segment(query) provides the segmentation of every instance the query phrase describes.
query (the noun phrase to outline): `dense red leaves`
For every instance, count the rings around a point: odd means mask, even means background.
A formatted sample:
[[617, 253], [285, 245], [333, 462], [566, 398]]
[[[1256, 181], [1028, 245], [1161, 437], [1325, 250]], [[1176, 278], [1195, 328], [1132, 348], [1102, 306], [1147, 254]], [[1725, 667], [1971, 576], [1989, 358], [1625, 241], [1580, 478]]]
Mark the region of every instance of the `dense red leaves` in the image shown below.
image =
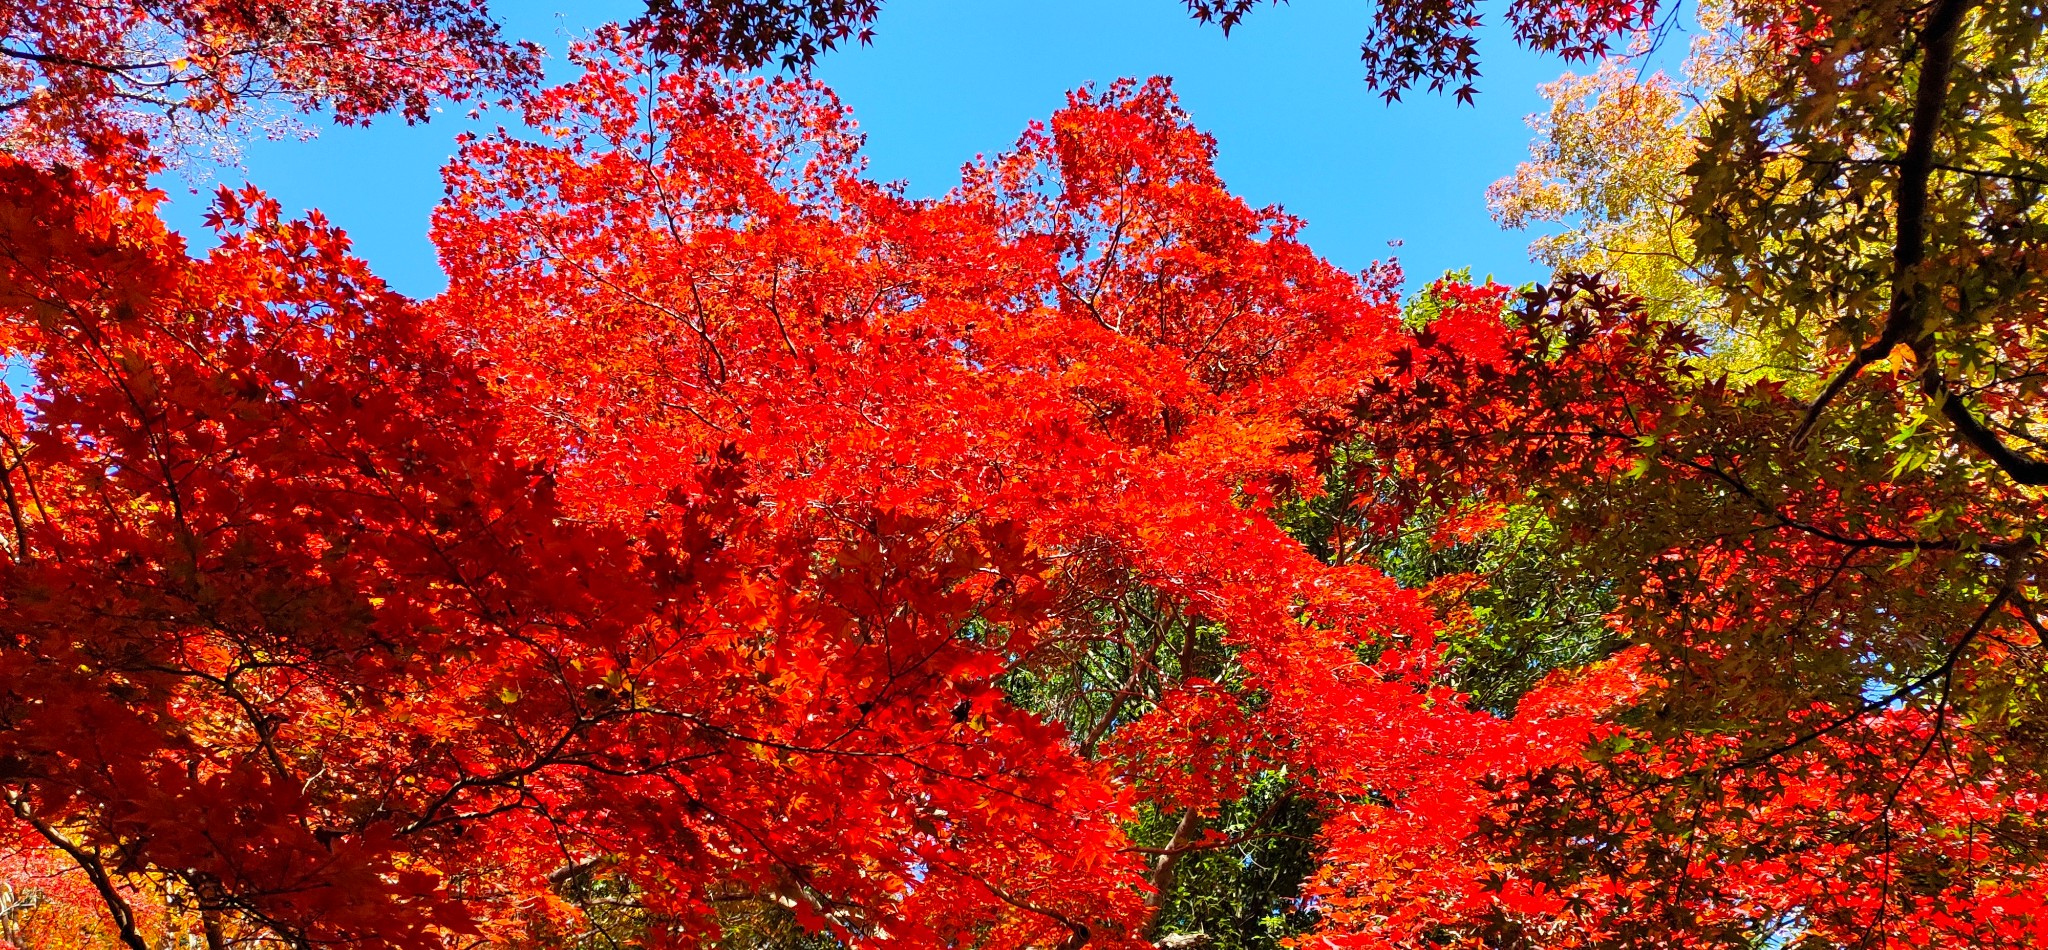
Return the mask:
[[[1987, 553], [1916, 532], [1972, 484], [1893, 476], [1884, 444], [1860, 444], [1818, 470], [1780, 464], [1771, 448], [1800, 408], [1775, 387], [1700, 379], [1695, 338], [1588, 280], [1530, 292], [1438, 283], [1404, 327], [1389, 271], [1345, 274], [1303, 246], [1300, 221], [1231, 196], [1164, 81], [1086, 90], [943, 198], [914, 201], [866, 179], [846, 110], [815, 84], [664, 71], [636, 40], [612, 31], [576, 51], [581, 80], [522, 98], [524, 127], [465, 140], [434, 228], [451, 290], [423, 304], [388, 293], [319, 219], [288, 223], [260, 192], [222, 193], [213, 216], [222, 246], [195, 260], [113, 162], [54, 172], [42, 160], [127, 131], [114, 86], [77, 85], [9, 134], [57, 134], [0, 168], [0, 342], [24, 387], [1, 406], [0, 773], [11, 809], [6, 874], [59, 873], [52, 920], [140, 950], [181, 932], [355, 946], [554, 945], [606, 926], [658, 947], [699, 943], [735, 904], [767, 904], [850, 943], [918, 947], [1140, 947], [1162, 876], [1124, 836], [1134, 815], [1180, 813], [1190, 829], [1278, 768], [1324, 820], [1310, 900], [1324, 946], [1718, 946], [1779, 926], [1825, 939], [1987, 943], [2039, 940], [2037, 775], [2001, 758], [1996, 724], [1951, 722], [1948, 701], [1905, 703], [1936, 678], [1910, 661], [1946, 654], [1938, 682], [1997, 676], [2004, 616], [1942, 573]], [[1323, 565], [1274, 523], [1280, 501], [1314, 493], [1339, 450], [1362, 459], [1372, 531], [1436, 510], [1439, 543], [1465, 543], [1528, 503], [1634, 568], [1614, 620], [1645, 645], [1547, 680], [1503, 718], [1445, 687], [1432, 601], [1365, 564]], [[1115, 706], [1095, 735], [1076, 736], [1007, 700], [1001, 677], [1107, 634], [1090, 611], [1136, 597], [1220, 642], [1216, 657], [1188, 647], [1157, 706]], [[355, 118], [452, 88], [408, 72], [341, 86], [249, 49], [206, 69], [273, 69]], [[426, 46], [488, 40], [452, 6], [391, 19]], [[1963, 528], [2003, 538], [2030, 508], [1975, 506]], [[1642, 484], [1698, 524], [1641, 528]], [[1562, 27], [1598, 32], [1648, 13], [1617, 6]], [[101, 43], [136, 25], [102, 10]], [[1898, 632], [1904, 612], [1954, 623]], [[1896, 691], [1843, 700], [1843, 681]]]
[[[473, 345], [530, 443], [574, 446], [560, 471], [565, 497], [595, 518], [631, 526], [670, 491], [694, 492], [722, 450], [740, 455], [766, 547], [929, 546], [928, 536], [1005, 539], [963, 576], [944, 558], [904, 567], [958, 598], [977, 624], [939, 628], [928, 669], [1027, 654], [1077, 595], [1113, 596], [1131, 578], [1221, 629], [1256, 701], [1194, 678], [1111, 742], [1125, 784], [1157, 808], [1203, 811], [1240, 790], [1251, 768], [1287, 764], [1331, 814], [1330, 875], [1317, 899], [1338, 932], [1400, 940], [1435, 928], [1446, 888], [1461, 894], [1450, 913], [1538, 913], [1544, 898], [1529, 882], [1502, 885], [1481, 837], [1502, 779], [1573, 762], [1607, 710], [1633, 697], [1640, 656], [1532, 699], [1507, 723], [1438, 688], [1430, 612], [1371, 568], [1320, 566], [1261, 515], [1274, 489], [1307, 484], [1304, 420], [1345, 410], [1362, 367], [1391, 366], [1386, 386], [1409, 394], [1376, 431], [1434, 434], [1443, 421], [1403, 417], [1535, 367], [1576, 383], [1533, 409], [1500, 400], [1426, 446], [1438, 470], [1508, 473], [1516, 424], [1596, 417], [1620, 399], [1666, 397], [1670, 383], [1652, 375], [1617, 385], [1622, 361], [1684, 348], [1685, 337], [1568, 306], [1557, 330], [1581, 363], [1553, 367], [1548, 348], [1505, 326], [1498, 288], [1440, 287], [1445, 312], [1406, 348], [1384, 282], [1339, 274], [1295, 244], [1292, 219], [1243, 207], [1213, 176], [1209, 140], [1188, 128], [1161, 84], [1086, 92], [943, 200], [910, 203], [861, 179], [850, 127], [829, 96], [799, 83], [724, 82], [693, 73], [645, 77], [632, 57], [590, 52], [587, 80], [539, 98], [527, 117], [542, 137], [494, 136], [468, 145], [436, 232], [455, 285], [438, 310], [450, 333]], [[1074, 848], [1036, 858], [1028, 873], [930, 860], [898, 927], [945, 928], [962, 916], [957, 902], [939, 920], [914, 918], [925, 891], [995, 894], [1114, 863]], [[846, 598], [851, 621], [897, 642], [893, 600]], [[1595, 476], [1628, 469], [1591, 433], [1564, 441]], [[1044, 583], [1064, 598], [994, 615], [982, 598]], [[993, 695], [958, 709], [971, 720], [1004, 707]], [[1438, 888], [1396, 883], [1424, 866], [1442, 878]], [[1114, 939], [1118, 917], [1089, 919], [1097, 939]], [[830, 683], [847, 672], [842, 658], [811, 673]], [[1472, 478], [1442, 487], [1460, 498], [1484, 487]], [[1036, 904], [1070, 926], [1076, 910]], [[1390, 890], [1353, 894], [1360, 876]]]
[[1658, 433], [1687, 380], [1671, 366], [1700, 345], [1690, 330], [1649, 320], [1618, 294], [1582, 278], [1567, 278], [1552, 288], [1531, 291], [1516, 322], [1508, 323], [1510, 291], [1500, 286], [1472, 287], [1440, 282], [1429, 293], [1442, 309], [1390, 358], [1394, 373], [1364, 383], [1364, 393], [1348, 413], [1319, 421], [1326, 447], [1359, 438], [1374, 450], [1375, 471], [1392, 475], [1403, 513], [1423, 500], [1452, 506], [1473, 497], [1512, 501], [1540, 478], [1603, 480], [1628, 471], [1643, 456], [1641, 439]]
[[1485, 715], [1442, 708], [1431, 719], [1369, 723], [1398, 733], [1386, 747], [1375, 748], [1377, 767], [1348, 791], [1361, 800], [1338, 813], [1325, 830], [1326, 860], [1309, 893], [1329, 924], [1306, 945], [1353, 948], [1478, 944], [1475, 923], [1505, 919], [1551, 924], [1560, 918], [1543, 882], [1518, 863], [1518, 856], [1482, 834], [1501, 813], [1502, 782], [1579, 761], [1578, 750], [1612, 728], [1601, 724], [1601, 715], [1635, 699], [1644, 687], [1640, 652], [1626, 654], [1589, 671], [1552, 678], [1523, 700], [1515, 722], [1502, 724]]
[[[597, 874], [629, 886], [655, 942], [705, 932], [721, 899], [765, 898], [847, 938], [941, 946], [966, 933], [1007, 946], [1129, 943], [1144, 921], [1143, 885], [1116, 824], [1136, 794], [1175, 801], [1196, 789], [1081, 761], [1062, 732], [1010, 706], [990, 682], [1087, 593], [1139, 581], [1225, 629], [1264, 698], [1255, 729], [1289, 737], [1302, 766], [1358, 788], [1378, 748], [1427, 711], [1428, 613], [1372, 571], [1322, 568], [1260, 514], [1269, 490], [1301, 476], [1299, 413], [1340, 404], [1338, 370], [1380, 361], [1396, 324], [1384, 288], [1335, 271], [1294, 242], [1295, 222], [1229, 197], [1162, 85], [1087, 95], [948, 200], [910, 203], [862, 180], [839, 106], [808, 86], [667, 75], [649, 123], [635, 56], [587, 52], [588, 79], [532, 101], [538, 142], [498, 136], [468, 145], [437, 228], [454, 286], [426, 315], [376, 284], [319, 223], [285, 223], [259, 194], [221, 196], [222, 249], [195, 261], [149, 217], [148, 200], [9, 165], [7, 347], [28, 361], [40, 394], [10, 424], [5, 757], [20, 819], [98, 879], [120, 938], [146, 943], [135, 880], [167, 882], [171, 910], [232, 931], [368, 946], [427, 946], [466, 932], [501, 940], [576, 924], [561, 883]], [[1167, 747], [1210, 722], [1168, 710], [1153, 734]], [[1390, 646], [1377, 668], [1352, 658], [1360, 640]]]
[[517, 742], [509, 726], [475, 706], [481, 675], [521, 629], [594, 613], [587, 579], [640, 572], [622, 538], [558, 529], [540, 471], [498, 449], [484, 391], [440, 350], [420, 340], [412, 311], [346, 258], [339, 236], [314, 224], [283, 224], [261, 198], [226, 198], [224, 247], [198, 262], [154, 221], [145, 198], [85, 192], [78, 182], [11, 164], [6, 169], [7, 343], [39, 380], [34, 403], [9, 402], [7, 497], [11, 518], [5, 579], [4, 752], [15, 810], [99, 874], [153, 869], [177, 876], [201, 906], [235, 908], [287, 935], [379, 945], [423, 945], [434, 926], [458, 926], [469, 916], [439, 895], [431, 851], [459, 842], [440, 832], [402, 840], [439, 790], [461, 781], [457, 751]]
[[[1655, 741], [1634, 730], [1614, 735], [1597, 762], [1539, 774], [1524, 788], [1512, 788], [1491, 829], [1511, 862], [1549, 888], [1555, 905], [1542, 914], [1498, 915], [1473, 929], [1493, 939], [1521, 930], [1543, 934], [1547, 946], [1732, 945], [1774, 931], [1839, 945], [1867, 940], [1875, 946], [2035, 946], [2048, 936], [2040, 892], [2043, 870], [2030, 842], [2039, 834], [2040, 776], [1972, 765], [1974, 739], [1939, 716], [1903, 710], [1863, 716], [1766, 761], [1734, 735]], [[1840, 709], [1819, 707], [1796, 719], [1815, 733], [1844, 718]]]
[[1270, 764], [1273, 739], [1259, 734], [1255, 716], [1242, 708], [1240, 699], [1209, 680], [1194, 679], [1166, 694], [1152, 712], [1116, 733], [1104, 752], [1123, 761], [1123, 777], [1146, 790], [1148, 797], [1162, 809], [1209, 811], [1222, 802], [1243, 798], [1251, 776]]
[[538, 48], [504, 41], [479, 0], [389, 0], [218, 2], [207, 0], [99, 3], [82, 0], [24, 0], [0, 8], [0, 146], [32, 162], [79, 161], [83, 154], [135, 148], [163, 150], [192, 145], [272, 100], [295, 110], [329, 109], [339, 121], [359, 123], [381, 113], [400, 112], [410, 121], [425, 120], [437, 100], [519, 88], [538, 79]]
[[[511, 449], [469, 365], [421, 335], [411, 307], [366, 278], [329, 231], [279, 221], [259, 197], [224, 195], [225, 247], [198, 263], [140, 212], [17, 166], [8, 259], [53, 308], [11, 299], [10, 349], [28, 355], [46, 398], [12, 425], [11, 499], [20, 505], [8, 571], [7, 760], [23, 816], [109, 874], [158, 873], [179, 880], [191, 903], [297, 939], [371, 946], [437, 946], [443, 933], [524, 928], [549, 875], [601, 855], [642, 886], [657, 935], [700, 930], [713, 883], [794, 900], [815, 924], [923, 943], [924, 914], [953, 927], [1014, 927], [1016, 941], [1116, 917], [1113, 891], [1076, 885], [1116, 866], [1113, 795], [1040, 724], [995, 704], [985, 682], [1001, 661], [958, 641], [969, 616], [999, 626], [1044, 597], [1029, 555], [995, 527], [968, 537], [910, 515], [880, 513], [832, 538], [760, 540], [759, 499], [741, 494], [731, 452], [709, 458], [702, 480], [641, 512], [633, 537], [557, 508], [549, 476]], [[1021, 570], [993, 588], [975, 578], [992, 556]], [[70, 228], [54, 218], [57, 208], [97, 210]], [[1038, 862], [1052, 859], [1080, 878], [1061, 881]]]
[[[909, 201], [861, 177], [857, 135], [830, 95], [803, 83], [649, 73], [629, 40], [579, 51], [586, 78], [528, 101], [529, 131], [467, 141], [435, 228], [452, 290], [421, 308], [385, 292], [318, 222], [286, 223], [258, 193], [220, 196], [221, 249], [195, 261], [148, 216], [150, 199], [9, 165], [7, 346], [32, 368], [39, 393], [10, 423], [5, 759], [21, 822], [83, 869], [131, 945], [185, 925], [367, 946], [425, 947], [464, 933], [514, 943], [584, 927], [571, 892], [598, 879], [633, 896], [633, 927], [655, 943], [688, 943], [733, 899], [770, 901], [849, 940], [910, 945], [1132, 945], [1147, 927], [1146, 879], [1119, 826], [1135, 804], [1208, 815], [1261, 768], [1285, 766], [1330, 820], [1318, 903], [1343, 939], [1405, 939], [1457, 920], [1547, 911], [1532, 875], [1501, 879], [1486, 837], [1507, 778], [1571, 768], [1606, 710], [1633, 697], [1638, 658], [1551, 688], [1505, 722], [1439, 687], [1432, 612], [1371, 567], [1321, 565], [1269, 519], [1275, 497], [1318, 483], [1312, 447], [1358, 397], [1360, 373], [1403, 396], [1374, 432], [1429, 434], [1440, 420], [1401, 417], [1552, 366], [1550, 349], [1502, 323], [1498, 288], [1438, 287], [1443, 313], [1415, 339], [1401, 329], [1386, 274], [1345, 275], [1302, 247], [1296, 220], [1231, 197], [1162, 82], [1086, 92], [943, 200]], [[1194, 673], [1087, 762], [1064, 732], [1011, 705], [993, 682], [1045, 640], [1093, 629], [1077, 612], [1136, 587], [1220, 633], [1242, 682], [1229, 690]], [[1385, 459], [1451, 473], [1483, 470], [1499, 432], [1607, 411], [1611, 390], [1592, 382], [1532, 409], [1489, 401], [1436, 441], [1385, 443]], [[1592, 318], [1562, 320], [1570, 380], [1637, 352], [1634, 336]], [[1457, 476], [1454, 495], [1486, 494], [1488, 481]]]
[[[1321, 567], [1246, 504], [1303, 468], [1279, 449], [1299, 434], [1290, 413], [1334, 401], [1330, 372], [1376, 359], [1395, 324], [1385, 292], [1330, 268], [1298, 246], [1291, 220], [1245, 208], [1214, 179], [1208, 139], [1188, 129], [1162, 86], [1118, 86], [1075, 103], [941, 202], [908, 202], [861, 179], [846, 118], [822, 91], [798, 83], [726, 82], [693, 73], [643, 77], [634, 58], [589, 51], [587, 79], [538, 98], [527, 117], [543, 138], [488, 137], [467, 146], [436, 228], [453, 289], [437, 306], [449, 333], [469, 341], [512, 406], [525, 440], [573, 447], [560, 472], [565, 496], [592, 518], [635, 526], [669, 492], [695, 492], [721, 450], [742, 456], [765, 564], [789, 549], [927, 551], [940, 537], [986, 552], [972, 564], [911, 555], [903, 568], [976, 622], [931, 621], [932, 607], [870, 592], [835, 594], [784, 574], [798, 598], [827, 598], [887, 654], [911, 657], [935, 679], [980, 681], [1061, 621], [1059, 601], [994, 612], [991, 603], [1036, 589], [1105, 590], [1131, 576], [1231, 630], [1231, 641], [1259, 654], [1257, 687], [1276, 691], [1269, 716], [1306, 726], [1363, 673], [1347, 651], [1359, 636], [1426, 635], [1428, 617], [1384, 580]], [[937, 917], [887, 928], [959, 928], [972, 895], [1054, 912], [1112, 942], [1137, 910], [1066, 906], [1102, 886], [1080, 884], [1123, 860], [1063, 831], [1060, 845], [1015, 868], [967, 866], [975, 852], [921, 859], [928, 870], [905, 902], [907, 917], [930, 891], [957, 894]], [[778, 633], [804, 661], [823, 698], [864, 692], [859, 664], [813, 632]], [[961, 709], [968, 724], [1019, 716], [991, 693]], [[1047, 733], [1021, 782], [1070, 755]], [[638, 112], [650, 77], [662, 84], [650, 121]], [[852, 810], [866, 805], [838, 784], [818, 791]], [[883, 852], [866, 825], [847, 851]], [[1411, 686], [1383, 687], [1369, 674], [1398, 703], [1420, 703]], [[1009, 901], [1027, 885], [1057, 896]]]

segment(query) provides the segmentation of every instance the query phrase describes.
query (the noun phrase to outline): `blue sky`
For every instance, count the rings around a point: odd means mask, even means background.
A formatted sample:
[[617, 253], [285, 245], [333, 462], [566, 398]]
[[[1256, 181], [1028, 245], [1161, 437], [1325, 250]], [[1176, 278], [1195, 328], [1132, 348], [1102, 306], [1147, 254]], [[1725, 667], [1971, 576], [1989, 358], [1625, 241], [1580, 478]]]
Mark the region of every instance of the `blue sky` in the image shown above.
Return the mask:
[[[1448, 268], [1470, 266], [1476, 276], [1519, 282], [1544, 276], [1525, 254], [1530, 235], [1499, 230], [1486, 213], [1483, 190], [1526, 156], [1530, 133], [1522, 119], [1543, 106], [1534, 89], [1569, 67], [1522, 51], [1497, 30], [1483, 41], [1481, 93], [1476, 108], [1420, 92], [1388, 106], [1362, 82], [1358, 53], [1371, 5], [1354, 0], [1303, 0], [1259, 9], [1229, 36], [1191, 21], [1179, 0], [887, 0], [872, 45], [833, 53], [817, 70], [848, 104], [867, 133], [871, 172], [879, 179], [905, 181], [913, 195], [937, 195], [955, 184], [963, 161], [1007, 148], [1030, 119], [1051, 113], [1070, 87], [1127, 76], [1170, 75], [1194, 121], [1218, 138], [1220, 170], [1229, 186], [1255, 204], [1277, 203], [1310, 222], [1305, 236], [1318, 251], [1346, 268], [1397, 255], [1414, 287]], [[255, 182], [295, 211], [316, 207], [349, 232], [359, 252], [398, 290], [423, 297], [444, 286], [426, 232], [429, 212], [441, 196], [439, 172], [465, 122], [457, 105], [432, 123], [411, 127], [390, 119], [366, 129], [325, 127], [314, 140], [259, 141], [246, 146], [242, 168], [212, 171], [214, 183]], [[605, 0], [576, 4], [500, 0], [495, 7], [513, 35], [541, 41], [559, 54], [568, 37], [639, 10], [638, 0]], [[165, 217], [195, 237], [206, 198], [189, 194], [183, 180], [164, 180], [174, 196]], [[567, 78], [559, 55], [550, 62], [550, 78]], [[488, 126], [508, 119], [487, 114]]]

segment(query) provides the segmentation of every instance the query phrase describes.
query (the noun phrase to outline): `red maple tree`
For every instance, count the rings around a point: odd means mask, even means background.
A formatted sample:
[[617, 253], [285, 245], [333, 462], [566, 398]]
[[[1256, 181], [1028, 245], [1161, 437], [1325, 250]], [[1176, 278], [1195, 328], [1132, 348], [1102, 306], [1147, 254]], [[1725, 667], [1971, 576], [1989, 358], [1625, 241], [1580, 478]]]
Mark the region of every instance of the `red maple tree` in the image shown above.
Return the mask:
[[[677, 38], [613, 28], [575, 50], [580, 80], [534, 91], [529, 60], [466, 4], [350, 3], [289, 7], [40, 6], [6, 17], [7, 154], [0, 156], [0, 341], [12, 372], [0, 427], [0, 786], [9, 804], [7, 875], [45, 881], [30, 920], [46, 943], [148, 947], [173, 939], [372, 947], [690, 945], [770, 919], [847, 943], [923, 947], [1139, 947], [1157, 937], [1177, 867], [1191, 855], [1277, 833], [1220, 819], [1273, 774], [1317, 817], [1311, 946], [1738, 946], [1781, 933], [1836, 944], [2039, 942], [2040, 785], [2023, 719], [1961, 713], [1963, 693], [2027, 698], [2034, 498], [1965, 466], [1913, 471], [1888, 433], [1832, 430], [1840, 455], [1786, 456], [1778, 438], [1819, 414], [1772, 382], [1736, 384], [1701, 369], [1699, 335], [1586, 278], [1528, 292], [1441, 282], [1404, 315], [1391, 268], [1345, 273], [1302, 244], [1300, 220], [1234, 197], [1164, 81], [1086, 89], [943, 197], [917, 201], [867, 179], [847, 110], [813, 82], [667, 70], [644, 44]], [[128, 105], [211, 114], [270, 91], [351, 119], [489, 88], [517, 96], [520, 128], [464, 140], [433, 227], [451, 289], [429, 302], [391, 294], [317, 216], [292, 222], [256, 190], [217, 196], [218, 249], [194, 258], [138, 177], [169, 144]], [[1291, 507], [1343, 493], [1346, 539], [1422, 526], [1435, 546], [1469, 543], [1514, 507], [1537, 510], [1613, 563], [1619, 649], [1494, 709], [1453, 688], [1443, 638], [1465, 622], [1445, 584], [1406, 588], [1365, 558], [1318, 558], [1285, 528]], [[1124, 656], [1131, 686], [1081, 696], [1084, 715], [1026, 701], [1022, 679], [1092, 653]], [[1892, 420], [1915, 391], [1873, 371], [1847, 397]], [[1598, 5], [1563, 28], [1603, 36], [1649, 11]], [[1464, 70], [1458, 42], [1400, 74], [1433, 83]], [[1161, 843], [1133, 836], [1148, 817], [1172, 829]], [[133, 57], [139, 36], [182, 55]]]

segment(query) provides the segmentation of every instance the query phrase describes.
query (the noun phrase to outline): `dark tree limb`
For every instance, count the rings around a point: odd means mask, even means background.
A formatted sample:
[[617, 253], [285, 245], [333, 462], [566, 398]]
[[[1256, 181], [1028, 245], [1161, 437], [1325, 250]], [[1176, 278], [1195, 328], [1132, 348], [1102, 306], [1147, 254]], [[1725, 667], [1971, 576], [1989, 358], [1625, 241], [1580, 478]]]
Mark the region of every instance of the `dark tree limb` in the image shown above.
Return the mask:
[[36, 830], [38, 834], [67, 855], [87, 877], [101, 898], [118, 930], [121, 942], [131, 950], [152, 950], [137, 929], [133, 912], [119, 892], [99, 856], [71, 841], [34, 813], [27, 802], [18, 793], [10, 791], [6, 795], [9, 806], [18, 817]]
[[1938, 0], [1919, 38], [1923, 56], [1905, 148], [1896, 161], [1899, 178], [1895, 193], [1897, 227], [1893, 255], [1892, 291], [1886, 322], [1878, 338], [1861, 348], [1830, 380], [1811, 405], [1791, 439], [1794, 449], [1804, 445], [1825, 409], [1863, 369], [1889, 355], [1898, 344], [1914, 341], [1923, 332], [1924, 291], [1915, 272], [1926, 257], [1928, 184], [1936, 165], [1935, 150], [1948, 94], [1956, 44], [1972, 0]]
[[1979, 451], [2017, 483], [2028, 486], [2048, 486], [2048, 462], [2031, 457], [2009, 446], [1986, 424], [1975, 416], [1963, 399], [1949, 388], [1937, 364], [1930, 353], [1925, 359], [1922, 371], [1922, 388], [1927, 397], [1937, 405], [1960, 439]]

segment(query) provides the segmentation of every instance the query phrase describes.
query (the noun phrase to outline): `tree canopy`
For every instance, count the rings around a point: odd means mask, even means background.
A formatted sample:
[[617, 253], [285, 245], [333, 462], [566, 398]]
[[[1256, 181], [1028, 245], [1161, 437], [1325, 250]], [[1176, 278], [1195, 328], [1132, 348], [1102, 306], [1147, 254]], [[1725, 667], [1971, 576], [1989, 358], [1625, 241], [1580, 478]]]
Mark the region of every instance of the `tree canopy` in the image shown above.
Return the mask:
[[[1404, 300], [1393, 267], [1345, 272], [1304, 243], [1302, 220], [1233, 195], [1166, 79], [1084, 88], [940, 198], [914, 199], [868, 178], [847, 109], [799, 69], [772, 75], [719, 70], [809, 60], [866, 36], [880, 4], [665, 1], [577, 43], [568, 81], [543, 87], [534, 56], [473, 3], [341, 0], [328, 3], [38, 3], [0, 13], [0, 501], [0, 943], [27, 948], [1167, 947], [1518, 948], [2004, 947], [2048, 944], [2041, 549], [2042, 379], [2043, 10], [1983, 0], [1729, 0], [1706, 5], [1684, 76], [1644, 75], [1608, 51], [1653, 42], [1674, 13], [1649, 5], [1561, 0], [1508, 7], [1520, 43], [1600, 62], [1551, 86], [1530, 159], [1490, 196], [1504, 223], [1560, 226], [1534, 248], [1555, 276], [1519, 289], [1448, 275]], [[257, 188], [218, 192], [204, 255], [159, 221], [151, 171], [274, 104], [361, 121], [456, 96], [502, 100], [514, 119], [461, 141], [432, 230], [450, 288], [426, 301], [391, 293], [319, 214], [291, 221]], [[1476, 5], [1379, 3], [1363, 69], [1378, 89], [1474, 94]], [[1230, 29], [1258, 4], [1190, 2], [1192, 14]]]

